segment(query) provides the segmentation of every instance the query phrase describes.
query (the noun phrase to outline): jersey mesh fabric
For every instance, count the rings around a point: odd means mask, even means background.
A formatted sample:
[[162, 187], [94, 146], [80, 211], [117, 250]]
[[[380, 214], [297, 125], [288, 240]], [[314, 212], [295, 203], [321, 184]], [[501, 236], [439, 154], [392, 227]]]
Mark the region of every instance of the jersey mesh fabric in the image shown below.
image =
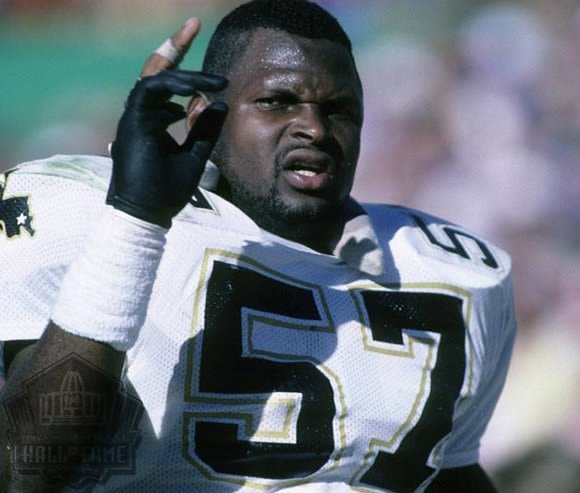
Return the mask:
[[[513, 337], [508, 256], [488, 243], [499, 268], [483, 265], [476, 245], [469, 245], [467, 258], [442, 247], [448, 223], [420, 215], [440, 241], [433, 243], [413, 218], [419, 212], [385, 206], [368, 208], [374, 234], [383, 250], [383, 272], [369, 277], [335, 256], [323, 255], [263, 232], [242, 212], [213, 194], [205, 193], [206, 207], [186, 207], [170, 229], [144, 327], [134, 348], [127, 355], [125, 383], [142, 401], [145, 411], [140, 424], [141, 442], [135, 451], [135, 474], [113, 474], [93, 491], [154, 492], [221, 492], [297, 491], [308, 492], [385, 491], [396, 490], [389, 481], [407, 468], [421, 465], [413, 490], [422, 491], [437, 468], [462, 466], [476, 461], [479, 441], [502, 386]], [[7, 179], [21, 182], [15, 193], [28, 194], [34, 220], [35, 236], [0, 242], [6, 267], [22, 257], [27, 261], [2, 279], [10, 289], [0, 293], [1, 306], [11, 306], [11, 317], [2, 321], [1, 340], [38, 337], [64, 269], [76, 254], [88, 227], [102, 208], [103, 191], [83, 180], [45, 175], [24, 176], [24, 168]], [[429, 325], [439, 304], [458, 308], [442, 318], [464, 333], [450, 340], [447, 328]], [[451, 426], [424, 447], [426, 425], [437, 429], [447, 414]], [[445, 413], [436, 412], [435, 397], [448, 395], [447, 386], [455, 389], [442, 402]], [[40, 242], [22, 253], [6, 244]], [[39, 305], [30, 307], [20, 299], [24, 293]], [[100, 167], [101, 160], [87, 158], [86, 167]], [[465, 367], [454, 365], [454, 360], [465, 360]], [[17, 312], [32, 312], [23, 318]]]
[[30, 338], [38, 338], [47, 323], [51, 307], [67, 267], [77, 254], [91, 222], [99, 215], [102, 208], [105, 176], [109, 168], [106, 160], [78, 157], [56, 156], [48, 160], [27, 163], [7, 173], [2, 201], [15, 197], [26, 198], [31, 222], [31, 232], [21, 227], [19, 234], [9, 237], [0, 231], [0, 293], [0, 310], [2, 314], [3, 339], [21, 339], [24, 330]]

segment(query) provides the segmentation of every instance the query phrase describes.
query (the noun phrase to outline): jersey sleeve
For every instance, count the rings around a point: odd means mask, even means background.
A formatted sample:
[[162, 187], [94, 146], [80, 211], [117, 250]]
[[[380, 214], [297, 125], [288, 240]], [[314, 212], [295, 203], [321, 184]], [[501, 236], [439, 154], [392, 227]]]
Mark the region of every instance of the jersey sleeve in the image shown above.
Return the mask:
[[[516, 333], [516, 326], [511, 279], [509, 275], [505, 280], [489, 298], [485, 311], [498, 314], [500, 316], [494, 317], [488, 313], [486, 327], [480, 343], [474, 342], [472, 357], [480, 361], [480, 369], [472, 393], [456, 405], [458, 418], [454, 421], [453, 429], [446, 447], [442, 468], [453, 468], [478, 463], [481, 439], [488, 425], [504, 386], [513, 349]], [[475, 315], [486, 320], [486, 316], [480, 313]]]
[[490, 420], [504, 386], [515, 339], [516, 326], [511, 278], [511, 258], [503, 250], [470, 230], [437, 217], [417, 210], [396, 206], [386, 209], [379, 205], [364, 205], [385, 245], [386, 266], [393, 265], [390, 276], [402, 284], [409, 281], [418, 282], [442, 283], [468, 293], [465, 318], [467, 337], [465, 342], [466, 360], [466, 374], [460, 396], [455, 405], [451, 431], [433, 460], [442, 468], [454, 468], [478, 463], [481, 439]]
[[0, 175], [0, 341], [35, 339], [41, 335], [46, 325], [62, 279], [70, 263], [76, 256], [92, 222], [103, 211], [109, 161], [103, 158], [72, 156], [56, 156], [52, 158], [23, 164]]

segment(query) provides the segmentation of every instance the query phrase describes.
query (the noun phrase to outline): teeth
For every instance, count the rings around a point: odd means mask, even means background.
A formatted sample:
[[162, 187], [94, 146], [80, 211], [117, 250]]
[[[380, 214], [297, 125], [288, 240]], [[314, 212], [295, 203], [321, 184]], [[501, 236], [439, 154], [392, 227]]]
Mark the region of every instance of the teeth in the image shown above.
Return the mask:
[[315, 172], [310, 170], [298, 169], [299, 170], [295, 170], [295, 172], [301, 175], [309, 177], [315, 176], [317, 173]]

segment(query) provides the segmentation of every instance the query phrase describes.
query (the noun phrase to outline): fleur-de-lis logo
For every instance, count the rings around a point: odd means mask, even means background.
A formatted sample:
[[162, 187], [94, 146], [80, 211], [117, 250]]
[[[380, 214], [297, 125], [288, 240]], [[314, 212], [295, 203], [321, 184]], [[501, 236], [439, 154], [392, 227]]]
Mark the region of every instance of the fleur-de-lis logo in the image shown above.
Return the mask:
[[0, 175], [0, 234], [2, 233], [9, 238], [20, 236], [23, 230], [27, 232], [32, 237], [35, 232], [32, 226], [32, 216], [29, 209], [28, 196], [17, 196], [4, 198], [4, 194], [6, 186], [7, 175]]

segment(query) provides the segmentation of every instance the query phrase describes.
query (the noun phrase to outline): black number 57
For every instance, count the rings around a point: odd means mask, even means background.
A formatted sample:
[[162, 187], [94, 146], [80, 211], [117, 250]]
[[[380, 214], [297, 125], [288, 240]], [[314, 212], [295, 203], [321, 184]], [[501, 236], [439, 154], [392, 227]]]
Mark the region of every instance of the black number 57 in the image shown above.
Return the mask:
[[[333, 388], [328, 378], [313, 361], [302, 359], [279, 361], [249, 355], [243, 348], [242, 328], [245, 309], [272, 315], [282, 318], [319, 321], [321, 317], [315, 291], [254, 270], [216, 260], [209, 276], [205, 306], [203, 340], [199, 354], [190, 357], [196, 360], [195, 383], [196, 395], [214, 402], [229, 398], [285, 392], [301, 394], [300, 413], [295, 424], [296, 434], [292, 444], [240, 439], [239, 424], [234, 418], [231, 422], [193, 413], [184, 415], [184, 449], [186, 458], [199, 467], [199, 462], [234, 482], [237, 476], [241, 485], [247, 477], [304, 482], [329, 462], [336, 454], [333, 424], [337, 414]], [[351, 480], [355, 486], [399, 492], [415, 491], [436, 470], [428, 464], [434, 449], [451, 430], [453, 411], [463, 385], [466, 370], [465, 331], [461, 298], [447, 294], [428, 292], [376, 290], [361, 290], [356, 293], [362, 315], [372, 334], [372, 340], [392, 344], [403, 344], [403, 329], [440, 334], [437, 358], [431, 370], [429, 391], [419, 418], [392, 453], [380, 449], [372, 452], [364, 469]]]

